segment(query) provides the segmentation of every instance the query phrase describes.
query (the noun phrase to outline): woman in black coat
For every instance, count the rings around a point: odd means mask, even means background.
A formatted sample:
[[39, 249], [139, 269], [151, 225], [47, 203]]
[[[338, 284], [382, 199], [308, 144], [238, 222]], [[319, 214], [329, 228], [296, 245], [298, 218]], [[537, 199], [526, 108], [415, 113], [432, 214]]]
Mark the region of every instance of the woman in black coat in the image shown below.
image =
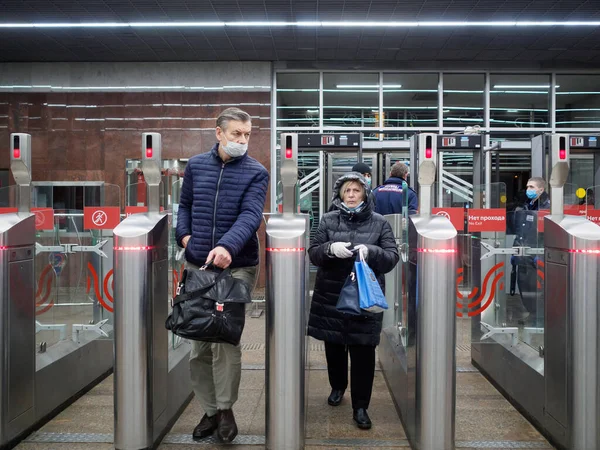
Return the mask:
[[384, 217], [374, 212], [374, 201], [364, 177], [356, 172], [343, 175], [336, 183], [333, 204], [335, 209], [322, 217], [315, 237], [308, 251], [312, 263], [318, 267], [309, 321], [309, 335], [325, 342], [329, 380], [332, 390], [327, 402], [333, 406], [339, 406], [348, 383], [348, 351], [352, 360], [351, 371], [351, 390], [353, 417], [359, 428], [370, 429], [371, 422], [367, 413], [373, 385], [375, 365], [375, 347], [379, 344], [383, 313], [372, 313], [365, 311], [359, 316], [341, 313], [335, 308], [342, 288], [354, 265], [356, 255], [351, 250], [360, 251], [384, 291], [384, 274], [392, 270], [399, 260], [399, 256], [392, 229]]

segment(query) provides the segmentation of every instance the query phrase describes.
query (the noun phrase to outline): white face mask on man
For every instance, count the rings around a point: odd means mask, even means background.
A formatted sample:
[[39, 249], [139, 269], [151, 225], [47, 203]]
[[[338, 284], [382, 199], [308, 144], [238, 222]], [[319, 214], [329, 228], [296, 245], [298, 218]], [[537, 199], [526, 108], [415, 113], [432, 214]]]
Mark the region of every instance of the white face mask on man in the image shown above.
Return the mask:
[[247, 152], [248, 148], [248, 143], [242, 144], [235, 142], [231, 142], [226, 139], [227, 144], [222, 147], [226, 154], [233, 158], [243, 156]]

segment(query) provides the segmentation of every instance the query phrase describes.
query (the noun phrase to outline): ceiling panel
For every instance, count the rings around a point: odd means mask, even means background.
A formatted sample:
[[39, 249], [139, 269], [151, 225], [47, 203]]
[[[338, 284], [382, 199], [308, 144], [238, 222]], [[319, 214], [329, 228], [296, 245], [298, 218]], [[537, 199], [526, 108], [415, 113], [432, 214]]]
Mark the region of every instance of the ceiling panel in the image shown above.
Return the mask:
[[[420, 61], [427, 60], [462, 61], [466, 59], [507, 62], [554, 63], [564, 66], [600, 67], [600, 27], [508, 28], [487, 27], [451, 29], [417, 28], [326, 28], [260, 27], [129, 29], [111, 28], [89, 29], [0, 29], [0, 61], [129, 61], [232, 60], [333, 61], [337, 60]], [[292, 0], [0, 0], [1, 22], [180, 21], [295, 21], [318, 20], [322, 21], [449, 20], [600, 20], [599, 0]]]

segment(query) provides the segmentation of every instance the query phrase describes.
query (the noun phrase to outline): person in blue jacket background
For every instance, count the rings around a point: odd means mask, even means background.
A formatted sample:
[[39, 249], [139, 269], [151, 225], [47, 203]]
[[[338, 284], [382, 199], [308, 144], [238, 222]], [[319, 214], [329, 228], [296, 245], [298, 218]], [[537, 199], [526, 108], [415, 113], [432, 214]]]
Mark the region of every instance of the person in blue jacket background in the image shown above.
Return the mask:
[[[418, 208], [418, 203], [417, 194], [409, 187], [407, 181], [409, 173], [409, 169], [407, 165], [401, 162], [396, 162], [392, 167], [390, 177], [384, 183], [373, 190], [375, 198], [375, 211], [381, 215], [394, 214], [402, 214], [403, 208], [407, 200], [409, 214], [415, 213]], [[402, 188], [402, 183], [406, 183], [406, 189]]]
[[[550, 200], [546, 190], [546, 181], [540, 177], [533, 177], [527, 181], [527, 200], [522, 207], [517, 208], [514, 213], [514, 226], [515, 238], [513, 247], [544, 248], [543, 238], [538, 232], [538, 210], [550, 210]], [[516, 281], [522, 303], [527, 312], [520, 322], [531, 325], [536, 325], [543, 317], [543, 312], [538, 311], [538, 304], [543, 305], [542, 290], [537, 288], [538, 278], [537, 273], [539, 261], [543, 261], [543, 255], [529, 255], [525, 256], [511, 256], [512, 271], [511, 278], [511, 295], [514, 295], [515, 291], [513, 282]]]
[[[189, 160], [185, 170], [177, 218], [176, 237], [179, 246], [185, 248], [186, 269], [197, 269], [211, 261], [216, 266], [224, 269], [230, 267], [232, 276], [243, 280], [254, 288], [259, 258], [259, 247], [256, 233], [262, 220], [269, 179], [268, 171], [256, 160], [247, 154], [249, 140], [252, 127], [250, 115], [238, 108], [228, 108], [219, 115], [216, 124], [216, 137], [218, 141], [208, 152], [194, 156]], [[225, 343], [191, 341], [190, 366], [192, 386], [205, 414], [193, 432], [193, 439], [201, 439], [212, 435], [215, 430], [222, 441], [231, 442], [238, 432], [232, 408], [237, 399], [241, 375], [241, 347]]]

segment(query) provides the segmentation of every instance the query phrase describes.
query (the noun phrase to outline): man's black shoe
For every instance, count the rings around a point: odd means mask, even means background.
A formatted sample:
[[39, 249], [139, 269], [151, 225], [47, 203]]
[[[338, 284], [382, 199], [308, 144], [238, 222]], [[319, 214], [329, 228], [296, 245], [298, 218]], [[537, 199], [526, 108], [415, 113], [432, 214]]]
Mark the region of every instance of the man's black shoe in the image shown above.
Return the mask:
[[328, 404], [332, 406], [336, 406], [340, 405], [341, 402], [344, 394], [344, 390], [339, 390], [333, 389], [330, 394], [328, 398]]
[[218, 426], [217, 421], [217, 414], [209, 417], [206, 413], [202, 418], [198, 425], [194, 428], [193, 433], [193, 439], [202, 439], [212, 435]]
[[232, 442], [238, 434], [238, 430], [233, 413], [231, 409], [225, 410], [219, 410], [217, 413], [217, 420], [218, 424], [217, 433], [218, 436], [223, 442], [228, 443]]
[[358, 428], [363, 429], [371, 429], [372, 423], [367, 413], [367, 410], [363, 408], [359, 408], [354, 410], [353, 415], [353, 419], [357, 424]]

